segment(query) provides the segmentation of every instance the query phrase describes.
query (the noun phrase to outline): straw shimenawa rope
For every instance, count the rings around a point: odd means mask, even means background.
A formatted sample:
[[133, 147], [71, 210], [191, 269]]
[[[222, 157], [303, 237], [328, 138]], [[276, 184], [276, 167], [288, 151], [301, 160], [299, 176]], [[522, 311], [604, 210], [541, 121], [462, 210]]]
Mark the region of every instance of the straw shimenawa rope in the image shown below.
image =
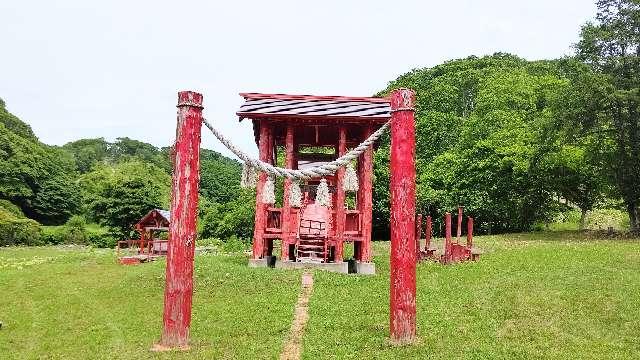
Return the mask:
[[210, 124], [206, 119], [202, 119], [204, 124], [214, 135], [214, 136], [239, 158], [247, 164], [257, 169], [259, 169], [271, 175], [281, 177], [285, 177], [296, 180], [316, 178], [334, 174], [337, 169], [348, 164], [360, 155], [379, 138], [389, 126], [390, 120], [386, 123], [355, 148], [333, 161], [322, 165], [307, 169], [300, 170], [288, 169], [274, 166], [265, 162], [250, 157], [239, 149]]

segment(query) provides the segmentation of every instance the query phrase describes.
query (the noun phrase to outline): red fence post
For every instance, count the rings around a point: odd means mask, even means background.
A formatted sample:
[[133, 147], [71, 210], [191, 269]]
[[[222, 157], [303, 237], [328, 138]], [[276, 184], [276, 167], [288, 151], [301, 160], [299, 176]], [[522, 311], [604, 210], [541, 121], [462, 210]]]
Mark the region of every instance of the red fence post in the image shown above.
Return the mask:
[[461, 238], [462, 232], [462, 223], [463, 211], [463, 207], [458, 205], [457, 229], [457, 238], [456, 242], [459, 243]]
[[445, 237], [444, 248], [443, 263], [448, 264], [451, 258], [452, 236], [452, 230], [451, 213], [446, 211], [445, 218]]
[[428, 251], [430, 247], [431, 240], [432, 234], [432, 219], [430, 215], [426, 217], [425, 234], [425, 251]]
[[467, 247], [470, 248], [472, 247], [473, 241], [473, 231], [474, 223], [473, 225], [474, 220], [472, 217], [468, 217], [467, 224]]
[[171, 218], [166, 267], [166, 281], [164, 297], [163, 330], [160, 342], [155, 349], [160, 350], [177, 347], [184, 348], [188, 347], [192, 305], [193, 283], [193, 263], [195, 246], [200, 168], [199, 153], [201, 138], [202, 108], [202, 94], [190, 91], [183, 91], [178, 93], [176, 141], [174, 147], [175, 156], [173, 162], [172, 190], [171, 207]]
[[391, 94], [390, 101], [392, 116], [391, 122], [390, 193], [391, 262], [390, 277], [390, 334], [393, 341], [397, 343], [406, 343], [415, 340], [416, 334], [416, 277], [415, 224], [415, 205], [416, 201], [415, 186], [415, 125], [414, 114], [415, 92], [408, 89], [396, 89]]

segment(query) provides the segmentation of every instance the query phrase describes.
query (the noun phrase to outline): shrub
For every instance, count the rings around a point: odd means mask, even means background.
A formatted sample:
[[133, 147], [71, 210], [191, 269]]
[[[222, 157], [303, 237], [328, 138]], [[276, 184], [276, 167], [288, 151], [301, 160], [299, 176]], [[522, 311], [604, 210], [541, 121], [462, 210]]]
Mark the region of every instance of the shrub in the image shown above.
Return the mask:
[[241, 238], [239, 238], [234, 235], [230, 236], [226, 241], [223, 242], [222, 250], [226, 252], [239, 252], [243, 251], [249, 247], [250, 242]]
[[588, 213], [586, 221], [586, 228], [592, 230], [606, 230], [610, 227], [612, 227], [616, 230], [627, 230], [629, 227], [629, 220], [628, 216], [625, 212], [615, 209], [597, 209]]
[[87, 242], [93, 246], [101, 248], [114, 248], [118, 240], [118, 237], [110, 232], [106, 229], [101, 227], [87, 227], [86, 232], [87, 238]]
[[62, 244], [66, 242], [67, 232], [65, 226], [61, 225], [62, 226], [42, 226], [42, 242], [45, 244], [55, 245]]
[[4, 199], [0, 199], [0, 209], [5, 211], [17, 218], [24, 218], [24, 215], [22, 211], [19, 207], [8, 200]]
[[33, 246], [42, 245], [42, 230], [39, 223], [30, 219], [19, 219], [5, 212], [0, 212], [0, 246], [22, 245]]
[[87, 226], [85, 218], [77, 215], [70, 218], [67, 222], [64, 227], [66, 231], [66, 239], [65, 243], [72, 244], [88, 244], [88, 237], [86, 227]]

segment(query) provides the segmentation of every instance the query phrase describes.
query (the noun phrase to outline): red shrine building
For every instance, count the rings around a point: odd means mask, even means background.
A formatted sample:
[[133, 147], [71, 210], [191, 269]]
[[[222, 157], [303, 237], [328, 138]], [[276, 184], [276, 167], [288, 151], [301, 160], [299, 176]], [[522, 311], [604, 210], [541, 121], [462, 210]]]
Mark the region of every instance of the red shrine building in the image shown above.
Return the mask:
[[[260, 173], [256, 187], [256, 211], [251, 266], [274, 266], [273, 259], [277, 258], [275, 267], [298, 267], [313, 263], [334, 271], [347, 272], [345, 257], [345, 244], [352, 244], [357, 273], [374, 273], [371, 242], [372, 214], [373, 147], [369, 147], [354, 162], [353, 167], [357, 174], [358, 191], [350, 193], [343, 189], [346, 168], [341, 166], [333, 175], [323, 177], [328, 184], [331, 200], [328, 207], [316, 203], [316, 190], [322, 178], [301, 181], [299, 185], [302, 195], [302, 202], [293, 207], [289, 197], [293, 184], [291, 179], [284, 179], [283, 184], [276, 183], [275, 187], [283, 186], [283, 195], [272, 204], [264, 204], [262, 196], [268, 174]], [[390, 101], [384, 98], [240, 93], [245, 101], [237, 113], [240, 119], [251, 119], [260, 160], [276, 166], [293, 169], [305, 169], [333, 161], [361, 143], [391, 118]], [[274, 254], [274, 244], [280, 242], [281, 254]]]

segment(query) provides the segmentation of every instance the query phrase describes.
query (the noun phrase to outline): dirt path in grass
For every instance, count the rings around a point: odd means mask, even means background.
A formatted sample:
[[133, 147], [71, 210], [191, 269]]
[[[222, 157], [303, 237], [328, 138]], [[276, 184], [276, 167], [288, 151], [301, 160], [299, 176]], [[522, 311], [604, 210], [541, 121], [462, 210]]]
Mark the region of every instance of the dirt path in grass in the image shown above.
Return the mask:
[[280, 360], [296, 360], [301, 358], [302, 346], [302, 339], [306, 324], [309, 318], [308, 311], [308, 304], [313, 288], [313, 278], [312, 273], [305, 271], [302, 275], [302, 288], [295, 308], [293, 321], [283, 349], [280, 355]]

